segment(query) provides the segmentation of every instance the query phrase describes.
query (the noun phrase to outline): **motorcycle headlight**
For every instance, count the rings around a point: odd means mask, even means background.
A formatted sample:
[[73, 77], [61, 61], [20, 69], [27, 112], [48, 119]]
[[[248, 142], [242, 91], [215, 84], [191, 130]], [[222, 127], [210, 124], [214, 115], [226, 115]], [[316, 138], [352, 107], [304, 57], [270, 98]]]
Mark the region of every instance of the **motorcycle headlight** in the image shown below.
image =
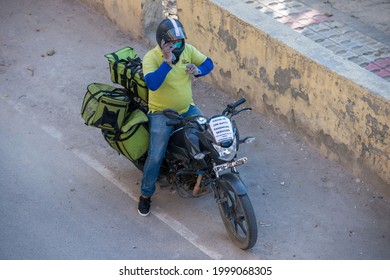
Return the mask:
[[235, 157], [237, 150], [237, 143], [236, 138], [234, 138], [233, 143], [228, 147], [223, 147], [220, 145], [213, 143], [212, 144], [214, 148], [218, 153], [219, 155], [219, 159], [226, 161], [230, 161]]

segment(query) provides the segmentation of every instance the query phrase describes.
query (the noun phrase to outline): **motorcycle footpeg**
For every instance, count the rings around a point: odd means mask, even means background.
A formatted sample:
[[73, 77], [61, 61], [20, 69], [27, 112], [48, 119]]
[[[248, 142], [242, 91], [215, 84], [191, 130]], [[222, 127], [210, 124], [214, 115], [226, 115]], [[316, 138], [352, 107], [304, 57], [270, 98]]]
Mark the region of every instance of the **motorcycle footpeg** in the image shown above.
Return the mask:
[[157, 182], [158, 186], [159, 184], [160, 189], [166, 189], [171, 187], [171, 185], [169, 181], [166, 177], [160, 177]]
[[171, 184], [167, 183], [163, 184], [160, 184], [159, 188], [160, 186], [160, 189], [165, 189], [172, 188]]

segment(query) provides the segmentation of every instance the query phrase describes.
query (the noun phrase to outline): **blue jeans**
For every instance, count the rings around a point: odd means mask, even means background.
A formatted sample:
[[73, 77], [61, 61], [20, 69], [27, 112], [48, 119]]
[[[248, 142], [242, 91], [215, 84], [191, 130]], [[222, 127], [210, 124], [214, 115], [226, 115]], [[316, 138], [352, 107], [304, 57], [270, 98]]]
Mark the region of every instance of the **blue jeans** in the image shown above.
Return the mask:
[[[141, 194], [144, 196], [149, 197], [153, 195], [155, 191], [155, 184], [158, 178], [160, 168], [163, 159], [165, 155], [169, 140], [171, 134], [173, 130], [173, 126], [166, 126], [166, 123], [169, 119], [162, 114], [162, 112], [153, 113], [149, 114], [148, 113], [150, 138], [149, 145], [148, 155], [144, 166], [142, 182], [141, 183]], [[196, 106], [191, 105], [187, 112], [180, 116], [186, 117], [194, 115], [203, 115], [200, 109]]]

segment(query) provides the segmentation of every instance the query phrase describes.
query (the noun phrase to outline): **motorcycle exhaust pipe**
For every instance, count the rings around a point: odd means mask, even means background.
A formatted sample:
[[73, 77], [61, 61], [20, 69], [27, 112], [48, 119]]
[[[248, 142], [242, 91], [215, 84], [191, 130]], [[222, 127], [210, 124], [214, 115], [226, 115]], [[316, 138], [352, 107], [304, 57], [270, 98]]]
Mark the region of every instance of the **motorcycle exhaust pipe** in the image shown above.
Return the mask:
[[199, 174], [197, 178], [196, 184], [195, 185], [193, 189], [193, 194], [194, 196], [198, 196], [200, 193], [200, 189], [202, 178], [202, 174]]

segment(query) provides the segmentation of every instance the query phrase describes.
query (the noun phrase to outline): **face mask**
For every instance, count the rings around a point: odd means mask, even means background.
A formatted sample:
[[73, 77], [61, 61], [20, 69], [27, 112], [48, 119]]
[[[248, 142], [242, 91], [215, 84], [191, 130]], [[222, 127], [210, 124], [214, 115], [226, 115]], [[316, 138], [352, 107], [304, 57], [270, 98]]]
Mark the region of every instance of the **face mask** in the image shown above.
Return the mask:
[[172, 46], [176, 47], [174, 48], [176, 49], [180, 49], [182, 47], [183, 43], [182, 41], [178, 41], [174, 43], [172, 43]]

